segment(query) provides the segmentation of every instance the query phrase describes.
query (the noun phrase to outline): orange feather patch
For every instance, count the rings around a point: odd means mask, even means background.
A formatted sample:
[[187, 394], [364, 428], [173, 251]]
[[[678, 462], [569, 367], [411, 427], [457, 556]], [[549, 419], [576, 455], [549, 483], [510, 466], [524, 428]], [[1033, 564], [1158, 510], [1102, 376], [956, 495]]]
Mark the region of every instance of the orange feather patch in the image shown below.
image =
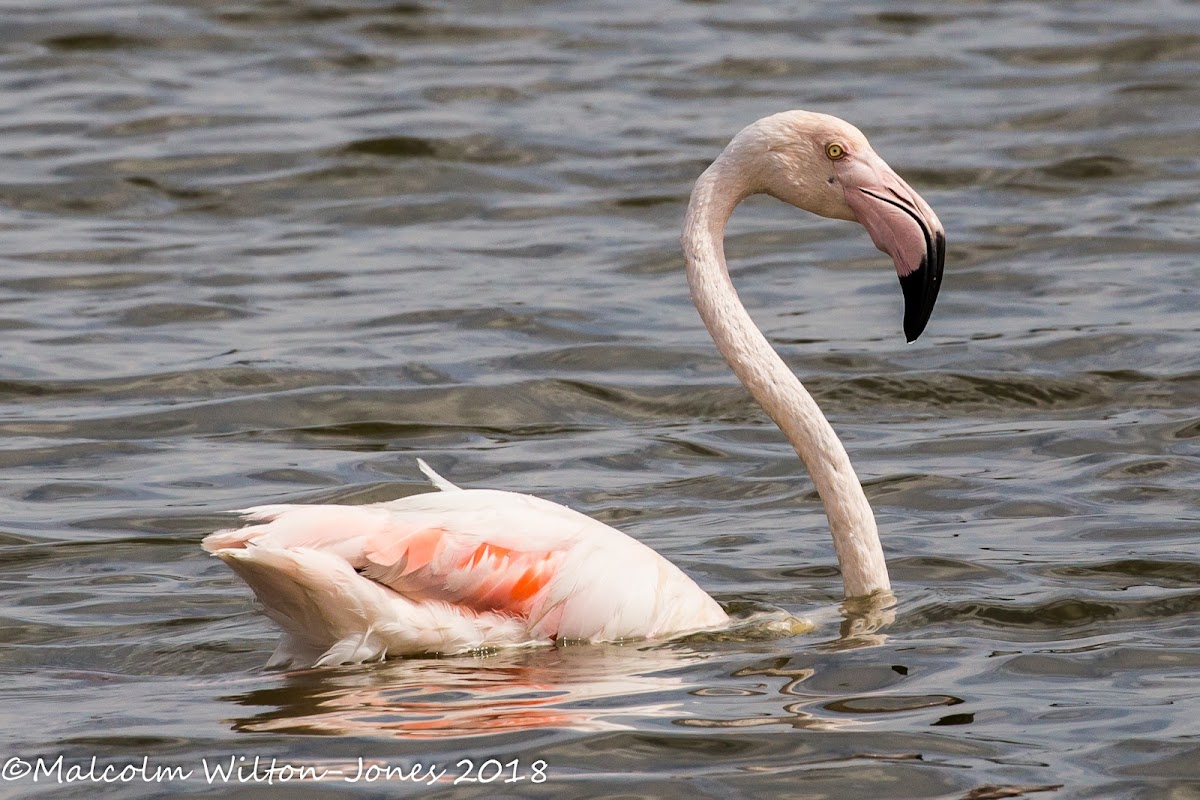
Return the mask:
[[510, 591], [512, 599], [518, 603], [523, 603], [533, 597], [547, 583], [549, 576], [548, 571], [538, 568], [546, 563], [545, 558], [541, 563], [527, 569], [524, 573], [513, 585]]
[[507, 558], [511, 558], [514, 552], [510, 549], [490, 544], [485, 542], [481, 544], [465, 558], [460, 563], [460, 567], [469, 569], [477, 567], [482, 561], [490, 556], [499, 561]]
[[378, 564], [397, 564], [405, 560], [404, 574], [413, 572], [429, 564], [436, 556], [447, 530], [442, 527], [431, 527], [401, 538], [369, 542], [363, 553], [369, 561]]
[[[528, 614], [533, 600], [554, 576], [562, 558], [562, 552], [526, 552], [486, 542], [465, 546], [443, 526], [433, 526], [400, 536], [379, 536], [366, 543], [363, 554], [367, 561], [376, 566], [366, 574], [413, 599], [430, 598], [460, 604], [475, 611], [498, 611], [519, 615]], [[457, 576], [451, 576], [456, 569], [462, 572]]]

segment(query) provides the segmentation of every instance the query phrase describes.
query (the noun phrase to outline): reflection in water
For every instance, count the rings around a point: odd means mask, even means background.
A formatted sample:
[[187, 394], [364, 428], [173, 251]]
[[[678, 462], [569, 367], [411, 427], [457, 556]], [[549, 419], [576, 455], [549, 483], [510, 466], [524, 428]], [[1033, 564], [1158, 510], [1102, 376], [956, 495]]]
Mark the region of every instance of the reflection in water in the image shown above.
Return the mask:
[[[786, 638], [813, 630], [812, 624], [756, 604], [742, 612], [734, 611], [735, 625], [722, 631], [699, 634], [671, 644], [589, 645], [505, 650], [475, 657], [413, 658], [340, 669], [318, 668], [285, 673], [283, 686], [258, 690], [230, 698], [240, 705], [273, 707], [268, 711], [235, 721], [235, 730], [318, 735], [382, 735], [404, 739], [458, 738], [547, 729], [601, 731], [633, 729], [636, 720], [661, 719], [692, 727], [740, 727], [779, 724], [829, 729], [855, 724], [845, 719], [816, 717], [799, 709], [825, 696], [812, 695], [805, 703], [790, 702], [782, 708], [786, 715], [723, 720], [693, 719], [686, 708], [689, 697], [728, 697], [778, 694], [788, 697], [809, 697], [795, 688], [814, 673], [813, 668], [788, 668], [788, 657], [772, 659], [769, 664], [738, 667], [728, 673], [734, 685], [704, 686], [687, 682], [681, 675], [698, 673], [694, 665], [724, 656], [718, 644]], [[894, 598], [884, 595], [844, 603], [840, 638], [812, 647], [842, 650], [876, 646], [887, 638], [877, 631], [891, 621]], [[774, 692], [762, 692], [761, 677], [785, 680]], [[736, 684], [752, 677], [750, 687]]]
[[286, 686], [236, 696], [235, 703], [276, 708], [236, 722], [237, 730], [340, 735], [384, 735], [405, 739], [468, 737], [552, 728], [582, 731], [622, 730], [631, 727], [624, 721], [677, 716], [686, 686], [680, 669], [706, 659], [705, 655], [679, 647], [589, 646], [505, 650], [488, 656], [397, 660], [368, 668], [304, 670], [286, 674]]
[[[688, 718], [676, 720], [676, 724], [686, 727], [701, 728], [744, 728], [786, 724], [798, 728], [806, 728], [816, 730], [831, 730], [844, 727], [849, 723], [843, 720], [821, 718], [801, 709], [807, 703], [787, 703], [783, 708], [784, 716], [772, 715], [726, 719]], [[784, 683], [776, 690], [783, 695], [803, 695], [796, 688], [799, 684], [813, 676], [816, 671], [812, 668], [788, 668], [790, 659], [784, 657], [773, 659], [766, 665], [757, 665], [736, 670], [731, 676], [735, 678], [784, 678]], [[693, 693], [702, 696], [715, 696], [715, 692], [709, 689], [700, 689]]]
[[821, 731], [829, 731], [845, 729], [859, 724], [855, 721], [821, 717], [803, 709], [806, 703], [791, 703], [783, 707], [784, 714], [758, 717], [723, 719], [688, 718], [677, 720], [677, 724], [685, 727], [698, 728], [715, 728], [726, 729], [784, 725], [788, 725], [794, 728]]
[[885, 633], [880, 632], [895, 620], [896, 597], [890, 592], [880, 592], [867, 597], [851, 598], [844, 601], [841, 607], [843, 618], [841, 625], [841, 637], [829, 645], [841, 649], [854, 649], [862, 647], [878, 646], [884, 644], [887, 638]]
[[[941, 698], [903, 698], [876, 695], [829, 703], [829, 697], [819, 692], [807, 693], [800, 686], [818, 673], [814, 666], [791, 667], [791, 657], [771, 658], [767, 663], [741, 668], [731, 674], [731, 678], [754, 678], [783, 679], [775, 691], [782, 696], [806, 698], [801, 702], [789, 702], [782, 707], [783, 715], [770, 714], [726, 719], [686, 718], [675, 720], [679, 726], [701, 728], [739, 728], [782, 725], [813, 730], [836, 730], [861, 724], [860, 720], [850, 717], [939, 704], [954, 704], [962, 701], [952, 698], [947, 703]], [[886, 642], [888, 636], [881, 631], [894, 621], [896, 598], [889, 592], [881, 592], [868, 597], [847, 599], [839, 608], [842, 618], [839, 638], [817, 645], [813, 648], [825, 651], [842, 651], [880, 646]], [[735, 693], [727, 688], [706, 688], [691, 692], [699, 697], [729, 696]], [[842, 715], [834, 717], [808, 710], [813, 705], [823, 712], [833, 711]], [[759, 693], [744, 688], [742, 694]]]

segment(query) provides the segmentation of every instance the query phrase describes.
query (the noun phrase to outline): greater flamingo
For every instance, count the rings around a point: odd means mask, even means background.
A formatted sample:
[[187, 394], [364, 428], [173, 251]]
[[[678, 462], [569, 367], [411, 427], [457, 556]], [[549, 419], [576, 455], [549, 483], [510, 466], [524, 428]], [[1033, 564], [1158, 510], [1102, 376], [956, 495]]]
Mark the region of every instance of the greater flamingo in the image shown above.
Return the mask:
[[[207, 535], [202, 544], [248, 583], [284, 634], [268, 665], [354, 663], [408, 654], [465, 652], [478, 649], [560, 641], [607, 641], [668, 637], [728, 625], [729, 617], [689, 576], [647, 546], [606, 525], [556, 503], [519, 493], [459, 488], [418, 462], [438, 491], [370, 505], [263, 505], [239, 512], [254, 525]], [[904, 331], [910, 343], [924, 330], [938, 294], [944, 263], [944, 230], [932, 209], [875, 153], [860, 130], [834, 116], [791, 110], [762, 119], [741, 130], [696, 182], [683, 224], [682, 243], [692, 298], [718, 349], [747, 390], [781, 428], [807, 468], [825, 507], [847, 598], [890, 590], [888, 573], [872, 510], [842, 444], [810, 395], [757, 328], [733, 288], [723, 254], [723, 231], [736, 205], [750, 194], [765, 193], [820, 216], [861, 222], [878, 248], [892, 257], [905, 298]]]

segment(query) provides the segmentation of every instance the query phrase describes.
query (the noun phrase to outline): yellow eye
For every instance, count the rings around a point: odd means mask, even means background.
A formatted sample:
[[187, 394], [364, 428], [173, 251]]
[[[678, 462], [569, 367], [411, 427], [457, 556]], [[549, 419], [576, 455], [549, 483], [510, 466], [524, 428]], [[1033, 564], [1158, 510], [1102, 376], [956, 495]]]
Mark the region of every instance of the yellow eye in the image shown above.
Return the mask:
[[836, 143], [831, 143], [826, 146], [825, 151], [828, 158], [832, 160], [838, 160], [844, 157], [846, 154], [844, 147], [840, 144]]

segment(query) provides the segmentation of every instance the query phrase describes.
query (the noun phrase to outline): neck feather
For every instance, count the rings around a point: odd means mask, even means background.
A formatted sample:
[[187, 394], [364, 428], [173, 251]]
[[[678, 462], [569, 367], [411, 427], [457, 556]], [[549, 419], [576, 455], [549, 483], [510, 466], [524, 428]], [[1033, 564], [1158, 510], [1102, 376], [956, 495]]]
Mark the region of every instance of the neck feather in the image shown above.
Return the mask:
[[682, 242], [692, 299], [721, 354], [748, 391], [783, 431], [804, 463], [823, 502], [848, 598], [891, 588], [873, 513], [842, 443], [807, 390], [777, 354], [754, 323], [738, 297], [727, 270], [723, 248], [724, 229], [737, 204], [756, 190], [727, 150], [697, 181], [684, 223]]

